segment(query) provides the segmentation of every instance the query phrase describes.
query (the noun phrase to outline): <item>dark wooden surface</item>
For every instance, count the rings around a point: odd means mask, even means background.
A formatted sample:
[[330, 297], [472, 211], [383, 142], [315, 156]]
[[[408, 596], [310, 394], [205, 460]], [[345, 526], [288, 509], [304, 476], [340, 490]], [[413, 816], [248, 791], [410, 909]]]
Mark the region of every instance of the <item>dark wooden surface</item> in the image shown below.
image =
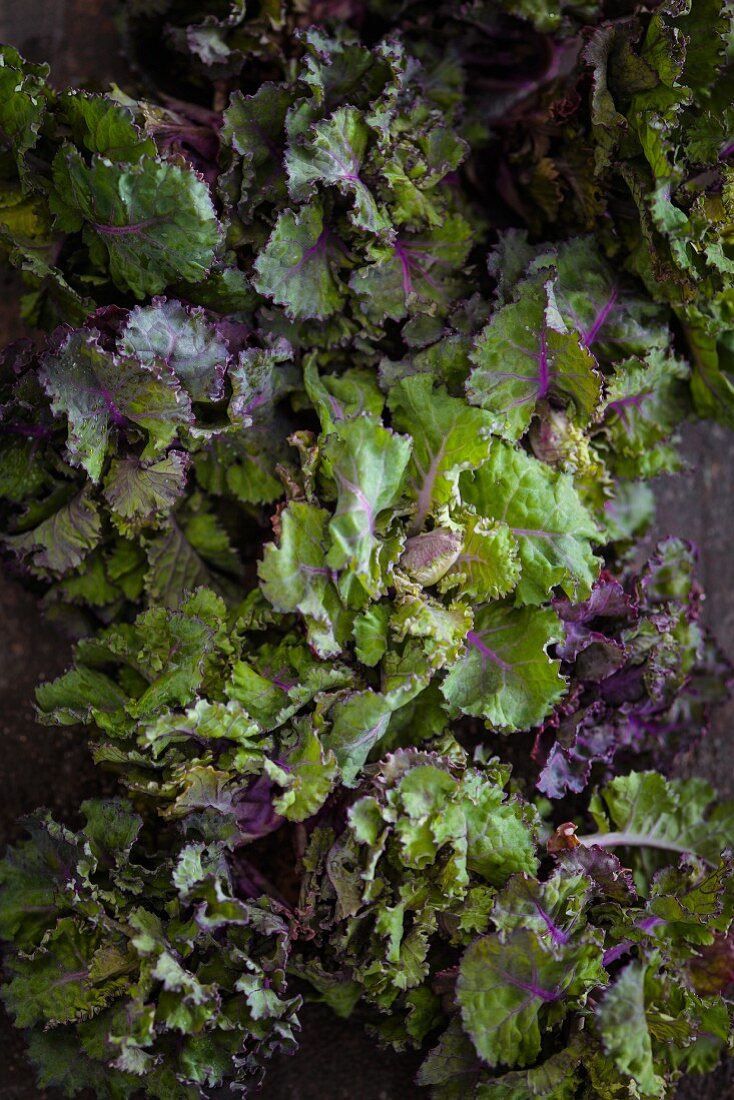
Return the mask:
[[[100, 791], [100, 778], [90, 764], [83, 736], [74, 730], [45, 729], [34, 723], [31, 701], [37, 680], [58, 674], [69, 660], [69, 642], [43, 621], [31, 596], [10, 579], [0, 577], [0, 738], [0, 841], [18, 837], [17, 818], [43, 804], [70, 821], [80, 800]], [[675, 534], [692, 539], [700, 546], [700, 575], [707, 593], [704, 615], [731, 656], [734, 652], [734, 513], [731, 507], [734, 485], [734, 436], [717, 426], [699, 425], [685, 429], [684, 451], [691, 465], [690, 473], [660, 482], [656, 535]], [[426, 1094], [411, 1084], [416, 1062], [413, 1056], [398, 1057], [378, 1050], [357, 1021], [338, 1021], [329, 1013], [314, 1008], [304, 1013], [303, 1045], [296, 1057], [275, 1061], [262, 1094], [270, 1100], [406, 1100]], [[56, 85], [124, 81], [126, 73], [112, 18], [113, 0], [0, 0], [0, 41], [12, 44], [33, 60], [50, 62]], [[722, 795], [734, 796], [732, 760], [734, 703], [719, 710], [712, 733], [698, 752], [694, 769], [715, 783]], [[0, 1037], [0, 1100], [55, 1100], [56, 1093], [39, 1091], [24, 1059], [22, 1040], [5, 1022]], [[727, 1100], [734, 1097], [734, 1060], [706, 1079], [695, 1079], [679, 1088], [679, 1100]], [[12, 300], [17, 281], [11, 272], [0, 272], [0, 341], [4, 343], [22, 332]]]
[[[686, 426], [683, 432], [683, 452], [692, 467], [687, 474], [660, 480], [657, 486], [658, 512], [655, 537], [673, 534], [690, 539], [698, 546], [700, 555], [698, 575], [706, 594], [703, 611], [704, 621], [713, 631], [730, 658], [734, 658], [734, 434], [721, 426], [707, 423]], [[718, 709], [711, 735], [701, 743], [695, 762], [695, 770], [715, 785], [722, 796], [734, 798], [734, 770], [732, 766], [732, 750], [734, 746], [734, 700]], [[734, 1097], [734, 1089], [725, 1098]]]

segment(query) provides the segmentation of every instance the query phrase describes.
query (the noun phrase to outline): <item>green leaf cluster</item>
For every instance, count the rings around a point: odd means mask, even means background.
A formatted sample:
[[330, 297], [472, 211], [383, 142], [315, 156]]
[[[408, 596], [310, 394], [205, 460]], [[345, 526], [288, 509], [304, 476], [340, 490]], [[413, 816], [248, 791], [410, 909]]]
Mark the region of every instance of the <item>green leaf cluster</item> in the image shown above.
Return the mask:
[[33, 1028], [31, 1051], [42, 1085], [54, 1085], [70, 1097], [87, 1086], [99, 1097], [128, 1098], [141, 1090], [161, 1100], [214, 1095], [221, 1083], [256, 1084], [262, 1075], [262, 1060], [274, 1051], [294, 1049], [300, 998], [286, 994], [286, 971], [290, 944], [286, 912], [271, 899], [247, 900], [237, 895], [238, 863], [220, 817], [204, 812], [181, 827], [158, 831], [122, 801], [89, 801], [81, 807], [87, 822], [77, 834], [42, 814], [27, 821], [30, 838], [11, 850], [1, 869], [0, 927], [5, 938], [12, 938], [17, 953], [10, 957], [3, 1001], [19, 1027]]
[[302, 995], [348, 1015], [360, 1002], [383, 1043], [430, 1048], [417, 1081], [439, 1100], [600, 1100], [671, 1096], [682, 1073], [709, 1070], [731, 1045], [733, 813], [705, 783], [628, 770], [637, 753], [669, 772], [724, 689], [730, 670], [701, 627], [691, 548], [669, 539], [639, 573], [629, 563], [651, 516], [649, 479], [680, 469], [677, 429], [693, 413], [730, 422], [731, 14], [710, 0], [673, 0], [634, 12], [577, 1], [436, 3], [419, 0], [130, 0], [126, 38], [141, 64], [154, 51], [177, 98], [54, 89], [47, 68], [0, 49], [0, 249], [23, 272], [25, 321], [51, 335], [7, 348], [0, 363], [0, 539], [77, 640], [72, 669], [36, 693], [42, 722], [87, 727], [95, 762], [116, 774], [128, 801], [86, 802], [79, 832], [39, 814], [0, 867], [0, 935], [9, 942], [5, 1002], [29, 1041], [41, 1084], [103, 1096], [210, 1097], [257, 1087], [269, 1056], [293, 1048]]

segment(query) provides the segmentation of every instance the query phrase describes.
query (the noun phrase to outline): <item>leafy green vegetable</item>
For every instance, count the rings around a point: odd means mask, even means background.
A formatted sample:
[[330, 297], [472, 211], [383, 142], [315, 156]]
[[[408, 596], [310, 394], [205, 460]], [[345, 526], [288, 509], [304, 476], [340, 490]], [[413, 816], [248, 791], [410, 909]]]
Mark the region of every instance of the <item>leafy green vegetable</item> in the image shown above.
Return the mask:
[[[6, 455], [13, 455], [15, 439], [24, 447], [2, 488], [4, 541], [34, 573], [53, 583], [47, 599], [61, 606], [89, 604], [106, 618], [126, 601], [137, 605], [151, 598], [174, 606], [185, 590], [205, 582], [229, 597], [249, 550], [246, 538], [234, 546], [230, 533], [241, 523], [266, 520], [252, 507], [278, 498], [284, 490], [275, 469], [287, 453], [288, 415], [281, 404], [296, 382], [290, 348], [283, 340], [265, 348], [241, 347], [244, 334], [237, 325], [226, 328], [197, 309], [157, 298], [156, 303], [130, 311], [98, 312], [90, 317], [85, 327], [61, 334], [37, 357], [23, 363], [19, 371], [6, 362], [3, 378]], [[257, 448], [256, 439], [268, 436], [268, 454]], [[98, 579], [93, 587], [83, 583], [94, 574]], [[24, 440], [32, 441], [33, 455], [25, 449]], [[37, 473], [27, 476], [31, 461]]]
[[547, 712], [549, 704], [558, 701], [564, 693], [564, 683], [558, 672], [559, 664], [546, 655], [548, 646], [560, 638], [560, 625], [552, 612], [535, 612], [530, 609], [518, 610], [499, 605], [484, 609], [477, 614], [473, 630], [467, 636], [466, 654], [448, 674], [442, 687], [446, 699], [465, 713], [484, 717], [495, 727], [502, 730], [519, 729], [537, 724]]
[[205, 184], [185, 169], [153, 159], [143, 159], [139, 166], [122, 169], [105, 158], [93, 159], [91, 167], [87, 166], [79, 152], [62, 148], [54, 161], [54, 190], [50, 204], [59, 228], [67, 232], [83, 229], [83, 239], [89, 248], [91, 261], [108, 272], [115, 285], [130, 290], [139, 298], [159, 292], [178, 280], [198, 282], [212, 265], [219, 236], [215, 211]]
[[679, 765], [725, 692], [731, 669], [701, 627], [693, 549], [671, 538], [635, 573], [633, 546], [651, 519], [649, 479], [680, 469], [676, 432], [689, 415], [731, 418], [731, 12], [708, 0], [629, 10], [583, 2], [427, 4], [420, 0], [130, 1], [125, 39], [142, 77], [150, 56], [167, 75], [164, 102], [52, 87], [47, 69], [0, 50], [0, 249], [23, 272], [23, 319], [52, 335], [6, 348], [0, 366], [0, 539], [77, 641], [71, 670], [36, 693], [42, 722], [87, 727], [95, 762], [115, 773], [130, 802], [87, 802], [79, 833], [40, 815], [1, 866], [0, 934], [9, 942], [5, 1002], [29, 1037], [40, 1083], [102, 1096], [211, 1097], [257, 1085], [271, 1053], [292, 1049], [301, 994], [346, 1015], [360, 1003], [383, 1043], [430, 1048], [417, 1080], [439, 1100], [566, 1100], [670, 1096], [682, 1072], [709, 1070], [730, 1044], [733, 966], [732, 814], [701, 781], [664, 778]]
[[174, 829], [162, 851], [145, 821], [124, 802], [88, 802], [82, 806], [87, 824], [75, 835], [45, 815], [29, 820], [30, 839], [11, 851], [2, 867], [3, 899], [0, 920], [4, 935], [13, 935], [20, 952], [11, 959], [4, 999], [18, 1026], [35, 1028], [32, 1050], [42, 1083], [61, 1087], [69, 1096], [88, 1086], [105, 1096], [131, 1096], [144, 1085], [151, 1096], [198, 1096], [224, 1080], [255, 1083], [263, 1071], [259, 1059], [275, 1050], [293, 1048], [299, 998], [286, 996], [285, 978], [288, 950], [288, 926], [283, 909], [270, 899], [244, 900], [235, 896], [236, 858], [225, 841], [216, 839], [222, 825], [203, 815], [184, 830]]
[[[680, 1068], [712, 1066], [727, 1039], [727, 1010], [720, 994], [731, 978], [722, 969], [707, 988], [680, 981], [681, 972], [696, 976], [704, 942], [720, 952], [732, 919], [731, 862], [713, 855], [731, 836], [731, 806], [710, 809], [711, 794], [695, 780], [668, 783], [642, 773], [614, 780], [599, 796], [608, 806], [616, 803], [620, 791], [649, 789], [649, 814], [658, 813], [670, 835], [683, 836], [689, 819], [705, 817], [712, 867], [693, 859], [678, 870], [676, 852], [653, 848], [660, 836], [650, 829], [629, 847], [641, 893], [605, 842], [604, 833], [584, 837], [582, 845], [552, 844], [556, 868], [540, 873], [532, 854], [538, 821], [530, 807], [503, 793], [509, 772], [495, 761], [478, 769], [457, 756], [443, 758], [411, 749], [387, 757], [351, 809], [345, 830], [315, 829], [306, 857], [300, 912], [315, 934], [293, 969], [307, 978], [315, 950], [335, 976], [344, 964], [367, 1000], [392, 1014], [376, 1030], [394, 1046], [420, 1045], [443, 1019], [446, 1028], [417, 1077], [436, 1097], [522, 1097], [530, 1094], [571, 1097], [583, 1086], [589, 1096], [623, 1095], [636, 1085], [641, 1095], [667, 1096]], [[650, 852], [659, 856], [667, 869], [651, 872], [646, 861]], [[511, 857], [524, 849], [529, 858], [520, 866]], [[625, 845], [624, 836], [609, 837], [609, 844]]]
[[582, 1005], [589, 992], [604, 981], [600, 949], [594, 944], [573, 947], [553, 953], [542, 950], [532, 933], [519, 930], [502, 942], [492, 937], [481, 938], [469, 947], [462, 958], [457, 991], [464, 1027], [472, 1039], [480, 1057], [491, 1065], [499, 1064], [524, 1065], [535, 1061], [541, 1050], [540, 1021], [545, 1011], [556, 1014], [553, 1007], [559, 1000]]

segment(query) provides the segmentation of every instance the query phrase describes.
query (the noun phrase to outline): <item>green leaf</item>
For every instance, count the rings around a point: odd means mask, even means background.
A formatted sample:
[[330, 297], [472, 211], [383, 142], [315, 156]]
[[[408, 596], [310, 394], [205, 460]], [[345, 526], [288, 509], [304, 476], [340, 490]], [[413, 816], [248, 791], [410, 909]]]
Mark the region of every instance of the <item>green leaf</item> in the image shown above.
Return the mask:
[[378, 418], [382, 416], [385, 400], [372, 371], [353, 367], [338, 375], [319, 374], [315, 356], [307, 356], [304, 365], [303, 378], [306, 391], [318, 414], [323, 432], [328, 435], [334, 431], [337, 421], [356, 417], [365, 414]]
[[246, 273], [222, 260], [215, 259], [214, 263], [203, 278], [195, 283], [177, 283], [175, 289], [177, 294], [186, 301], [220, 314], [233, 313], [252, 309], [258, 298]]
[[138, 161], [142, 156], [155, 157], [156, 147], [153, 139], [144, 136], [134, 121], [132, 113], [127, 107], [115, 102], [106, 96], [75, 90], [64, 91], [58, 101], [59, 113], [64, 122], [69, 126], [75, 144], [84, 147], [91, 153], [101, 154], [113, 161], [131, 163]]
[[136, 165], [118, 166], [96, 155], [89, 167], [77, 151], [68, 147], [61, 149], [54, 162], [54, 189], [50, 200], [61, 230], [74, 231], [84, 228], [84, 236], [94, 263], [108, 269], [114, 284], [140, 298], [158, 293], [177, 280], [196, 282], [203, 278], [213, 262], [220, 235], [216, 214], [205, 183], [189, 168], [147, 157]]
[[320, 693], [351, 686], [355, 675], [347, 666], [334, 661], [326, 662], [319, 660], [305, 643], [291, 634], [278, 643], [265, 644], [247, 654], [248, 660], [240, 659], [233, 664], [231, 679], [225, 688], [227, 695], [241, 703], [264, 730], [273, 730], [287, 722], [297, 711], [308, 704]]
[[585, 1051], [583, 1041], [573, 1036], [569, 1046], [555, 1053], [535, 1066], [525, 1070], [510, 1071], [494, 1081], [481, 1082], [477, 1094], [477, 1100], [526, 1100], [530, 1097], [546, 1100], [577, 1100], [579, 1087], [583, 1082], [583, 1071]]
[[528, 1065], [536, 1059], [541, 1049], [541, 1033], [551, 1006], [557, 1021], [559, 1012], [581, 1004], [592, 989], [606, 980], [598, 947], [592, 943], [566, 946], [556, 953], [545, 950], [531, 930], [514, 931], [503, 943], [497, 936], [483, 937], [470, 946], [464, 954], [460, 965], [457, 994], [464, 1025], [480, 1057], [490, 1065]]
[[129, 863], [131, 851], [140, 833], [143, 823], [142, 818], [130, 808], [129, 804], [119, 800], [90, 799], [82, 803], [81, 810], [85, 818], [85, 824], [83, 830], [90, 852], [97, 864], [108, 869], [112, 867], [123, 869]]
[[463, 1100], [468, 1096], [481, 1100], [576, 1100], [581, 1082], [582, 1066], [587, 1044], [584, 1038], [574, 1034], [564, 1049], [551, 1055], [529, 1069], [509, 1071], [498, 1076], [485, 1074], [472, 1045], [458, 1021], [454, 1019], [420, 1068], [417, 1080], [421, 1084], [434, 1086], [432, 1094], [437, 1100]]
[[554, 292], [553, 279], [544, 274], [521, 284], [517, 300], [499, 310], [480, 335], [471, 358], [475, 365], [468, 380], [468, 394], [471, 402], [489, 411], [491, 429], [508, 440], [517, 440], [527, 429], [540, 403], [555, 398], [569, 406], [573, 420], [585, 425], [592, 417], [600, 399], [601, 383], [594, 357], [582, 344], [578, 333], [568, 329], [559, 311]]
[[336, 584], [345, 602], [354, 607], [364, 606], [367, 597], [376, 598], [386, 590], [386, 571], [395, 556], [395, 549], [383, 537], [383, 518], [398, 498], [411, 451], [411, 441], [386, 429], [374, 418], [362, 416], [336, 423], [333, 434], [327, 438], [322, 451], [337, 485], [337, 503], [333, 518], [329, 522], [330, 549], [326, 559], [329, 567], [340, 575]]
[[32, 438], [24, 442], [8, 439], [0, 446], [0, 497], [21, 505], [27, 497], [40, 495], [48, 483], [48, 474], [36, 459], [37, 444]]
[[41, 382], [52, 400], [52, 411], [65, 414], [69, 422], [68, 452], [73, 463], [84, 467], [92, 480], [99, 481], [113, 432], [125, 429], [129, 421], [146, 431], [149, 445], [142, 457], [148, 457], [171, 442], [180, 426], [188, 422], [191, 414], [188, 398], [178, 388], [175, 378], [157, 366], [146, 369], [132, 359], [119, 357], [101, 347], [97, 334], [79, 330], [69, 335], [56, 353], [44, 355], [40, 372]]
[[323, 737], [324, 744], [333, 752], [341, 770], [343, 782], [348, 786], [355, 785], [361, 769], [373, 749], [385, 737], [392, 714], [427, 686], [428, 677], [415, 673], [406, 678], [404, 683], [383, 694], [369, 689], [350, 693], [335, 703], [330, 713], [331, 728]]
[[473, 623], [472, 612], [462, 601], [447, 606], [425, 594], [408, 596], [398, 599], [391, 620], [391, 629], [397, 640], [402, 642], [407, 636], [420, 640], [422, 649], [432, 670], [453, 664]]
[[634, 961], [628, 964], [605, 995], [596, 1014], [597, 1023], [606, 1054], [621, 1072], [635, 1081], [642, 1096], [661, 1097], [666, 1096], [665, 1081], [655, 1073], [651, 1039], [645, 1012], [645, 978], [648, 967], [645, 963]]
[[352, 198], [354, 205], [350, 218], [357, 227], [376, 234], [382, 233], [391, 226], [385, 213], [380, 210], [371, 192], [359, 175], [367, 150], [369, 131], [360, 111], [352, 107], [341, 107], [330, 117], [315, 123], [309, 132], [290, 144], [285, 158], [289, 193], [293, 199], [302, 202], [313, 197], [317, 184], [337, 187], [341, 193]]
[[313, 505], [295, 501], [290, 503], [280, 517], [281, 529], [279, 545], [267, 544], [258, 570], [263, 593], [276, 610], [282, 612], [300, 612], [305, 621], [310, 642], [321, 657], [337, 656], [347, 639], [349, 618], [340, 601], [332, 570], [327, 563], [329, 513]]
[[390, 607], [388, 603], [373, 604], [355, 618], [353, 631], [355, 642], [355, 652], [359, 661], [368, 667], [373, 667], [379, 663], [385, 655], [388, 639], [388, 627], [390, 615]]
[[113, 513], [113, 520], [122, 534], [132, 534], [149, 525], [156, 525], [166, 519], [177, 501], [184, 495], [188, 462], [188, 457], [184, 452], [172, 450], [159, 462], [143, 463], [133, 457], [113, 460], [104, 482], [104, 495]]
[[128, 699], [127, 694], [107, 675], [81, 664], [52, 681], [40, 683], [36, 689], [36, 699], [42, 721], [52, 721], [60, 725], [86, 724], [108, 712], [115, 714], [121, 711]]
[[151, 538], [146, 545], [147, 563], [146, 584], [151, 601], [175, 609], [184, 594], [202, 586], [211, 589], [233, 602], [240, 596], [239, 591], [230, 579], [236, 576], [240, 569], [240, 562], [225, 530], [214, 515], [203, 510], [197, 514], [170, 516], [165, 530]]
[[657, 872], [651, 884], [648, 908], [653, 915], [666, 922], [665, 934], [677, 940], [682, 939], [692, 943], [711, 944], [713, 937], [713, 930], [717, 928], [727, 929], [731, 923], [734, 901], [731, 897], [732, 864], [728, 854], [713, 870], [702, 861], [692, 859], [681, 861], [677, 867], [666, 867]]
[[495, 886], [503, 886], [510, 875], [519, 873], [534, 874], [538, 871], [534, 833], [536, 818], [534, 810], [513, 797], [507, 797], [501, 787], [479, 772], [466, 774], [463, 785], [463, 811], [466, 823], [467, 853], [467, 867]]
[[717, 335], [692, 326], [687, 329], [688, 342], [694, 368], [691, 380], [691, 391], [696, 412], [701, 417], [717, 420], [728, 426], [734, 425], [734, 382], [728, 368], [731, 354], [728, 347], [723, 342], [717, 343]]
[[192, 701], [204, 676], [204, 662], [214, 645], [214, 632], [206, 621], [194, 614], [187, 614], [185, 606], [179, 611], [170, 611], [162, 607], [154, 607], [138, 616], [133, 631], [126, 631], [123, 626], [108, 631], [104, 640], [112, 652], [136, 670], [149, 685], [142, 693], [127, 704], [128, 711], [133, 718], [150, 717], [164, 707], [177, 704], [185, 705]]
[[399, 321], [409, 314], [444, 314], [467, 286], [465, 274], [466, 261], [472, 246], [472, 228], [464, 217], [454, 212], [443, 217], [441, 225], [427, 227], [421, 232], [403, 233], [390, 244], [370, 243], [366, 253], [369, 262], [356, 268], [350, 277], [349, 286], [357, 297], [364, 312], [375, 322], [381, 322], [388, 318]]
[[22, 174], [24, 156], [38, 141], [40, 128], [45, 116], [49, 94], [46, 85], [49, 69], [47, 65], [36, 65], [25, 61], [13, 46], [5, 45], [0, 53], [0, 140], [14, 152]]
[[242, 158], [242, 201], [238, 211], [243, 219], [250, 221], [254, 207], [263, 201], [284, 200], [286, 196], [285, 175], [281, 160], [286, 114], [295, 97], [291, 87], [267, 82], [262, 83], [255, 94], [246, 97], [238, 90], [231, 94], [229, 106], [223, 113], [222, 141], [231, 146]]
[[456, 500], [458, 478], [461, 471], [473, 469], [482, 464], [488, 456], [491, 419], [487, 414], [471, 408], [462, 400], [448, 396], [442, 387], [434, 391], [431, 377], [424, 375], [416, 375], [404, 379], [392, 388], [389, 401], [395, 427], [413, 438], [413, 450], [408, 476], [408, 492], [417, 505], [411, 528], [413, 534], [421, 530], [427, 518], [439, 507]]
[[560, 662], [547, 656], [547, 647], [562, 637], [561, 623], [550, 610], [515, 609], [499, 604], [482, 608], [476, 613], [474, 629], [467, 635], [465, 652], [443, 681], [441, 691], [448, 702], [463, 713], [485, 718], [496, 729], [509, 732], [534, 726], [546, 717], [565, 692], [565, 682], [559, 672]]
[[[196, 842], [184, 842], [182, 828], [149, 818], [144, 822], [123, 802], [85, 803], [86, 827], [74, 835], [47, 818], [39, 826], [54, 848], [34, 830], [31, 841], [9, 859], [0, 874], [17, 883], [31, 868], [57, 880], [51, 894], [36, 895], [43, 907], [45, 933], [37, 916], [24, 921], [32, 942], [11, 946], [8, 959], [10, 981], [3, 994], [19, 1026], [36, 1026], [32, 1048], [43, 1078], [73, 1090], [90, 1085], [97, 1096], [120, 1100], [140, 1091], [143, 1074], [146, 1092], [153, 1096], [196, 1100], [202, 1087], [215, 1088], [236, 1082], [244, 1086], [259, 1078], [258, 1061], [241, 1056], [244, 1047], [253, 1046], [261, 1057], [293, 1044], [294, 1013], [301, 1001], [286, 996], [285, 977], [289, 948], [287, 928], [276, 902], [238, 901], [228, 857], [231, 839], [202, 839], [218, 831], [212, 798], [221, 795], [217, 809], [226, 814], [224, 791], [206, 783], [213, 769], [195, 768], [186, 794], [192, 807], [208, 807], [196, 817]], [[72, 1066], [67, 1045], [73, 1035], [76, 1060]]]
[[85, 489], [36, 526], [21, 534], [4, 537], [3, 542], [15, 553], [22, 557], [38, 575], [45, 578], [56, 575], [61, 576], [79, 566], [100, 541], [102, 530], [101, 517], [88, 491]]
[[[84, 1049], [80, 1049], [79, 1036], [76, 1030], [69, 1027], [60, 1027], [47, 1032], [34, 1030], [29, 1033], [28, 1047], [29, 1055], [36, 1069], [38, 1085], [42, 1087], [55, 1087], [62, 1090], [64, 1096], [73, 1096], [86, 1088], [92, 1089], [97, 1097], [106, 1100], [128, 1100], [140, 1087], [139, 1077], [130, 1073], [119, 1072], [89, 1057]], [[103, 1027], [107, 1021], [104, 1013], [98, 1018]], [[90, 1029], [97, 1024], [97, 1017], [93, 1023], [86, 1026]]]
[[639, 772], [615, 778], [593, 797], [590, 803], [590, 810], [600, 831], [592, 841], [607, 846], [613, 843], [620, 846], [627, 845], [631, 853], [638, 849], [650, 849], [668, 853], [667, 862], [671, 862], [671, 853], [687, 853], [701, 857], [716, 866], [723, 851], [731, 847], [731, 839], [734, 834], [734, 803], [716, 803], [714, 790], [703, 780], [698, 778], [669, 780], [654, 772]]
[[209, 441], [206, 449], [197, 451], [194, 460], [198, 483], [211, 494], [231, 493], [235, 500], [252, 504], [273, 503], [283, 496], [284, 489], [282, 481], [276, 476], [276, 468], [286, 449], [275, 428], [266, 422], [262, 427], [253, 428], [246, 433], [216, 436]]
[[628, 284], [602, 255], [596, 241], [590, 237], [578, 237], [560, 245], [555, 262], [557, 276], [555, 287], [556, 302], [566, 324], [581, 335], [582, 342], [598, 356], [615, 360], [632, 355], [643, 357], [650, 351], [664, 351], [671, 340], [664, 310], [645, 295], [638, 292], [633, 283]]
[[20, 951], [28, 951], [39, 945], [46, 930], [54, 923], [57, 910], [65, 906], [60, 888], [74, 849], [63, 829], [51, 830], [43, 818], [36, 816], [25, 821], [30, 839], [10, 848], [0, 867], [0, 935], [4, 941], [12, 941]]
[[605, 456], [608, 455], [613, 470], [622, 476], [649, 477], [669, 467], [668, 449], [660, 446], [685, 418], [688, 399], [685, 385], [690, 371], [685, 363], [661, 352], [651, 351], [645, 360], [628, 360], [618, 364], [616, 373], [609, 381], [604, 406]]
[[582, 600], [588, 597], [599, 570], [599, 561], [592, 553], [591, 544], [600, 536], [594, 520], [582, 504], [568, 475], [556, 473], [544, 464], [506, 443], [496, 441], [492, 446], [489, 461], [473, 474], [462, 474], [460, 486], [463, 497], [482, 516], [506, 524], [517, 541], [522, 572], [516, 592], [517, 603], [544, 604], [554, 587], [560, 586], [571, 599]]
[[[124, 952], [119, 950], [109, 961], [110, 943], [105, 943], [104, 935], [100, 932], [85, 935], [70, 916], [58, 921], [29, 960], [16, 968], [11, 965], [11, 972], [18, 971], [4, 990], [3, 998], [18, 1027], [26, 1027], [40, 1023], [61, 1024], [81, 1019], [99, 1011], [129, 985], [129, 980], [124, 973], [130, 968]], [[109, 960], [105, 968], [107, 981], [99, 981], [95, 974], [106, 954]]]
[[315, 199], [296, 213], [287, 210], [280, 214], [270, 239], [256, 259], [254, 284], [257, 291], [283, 307], [289, 318], [322, 320], [337, 312], [344, 304], [346, 292], [339, 275], [339, 270], [345, 263], [339, 239], [324, 222], [322, 207]]
[[451, 565], [439, 581], [439, 591], [444, 592], [456, 588], [481, 602], [500, 598], [507, 595], [515, 588], [521, 575], [517, 540], [507, 525], [468, 514], [464, 519], [464, 532], [460, 551]]
[[293, 365], [293, 350], [287, 340], [280, 338], [267, 349], [251, 348], [241, 350], [235, 363], [229, 370], [227, 376], [233, 393], [228, 408], [228, 415], [235, 424], [245, 426], [258, 425], [261, 429], [262, 451], [266, 449], [264, 445], [265, 430], [271, 430], [272, 406], [283, 396], [293, 389], [300, 388], [300, 379]]
[[[157, 720], [145, 726], [138, 736], [138, 743], [151, 753], [154, 759], [163, 758], [171, 746], [180, 746], [182, 751], [196, 742], [195, 752], [199, 753], [201, 744], [212, 742], [221, 760], [226, 752], [226, 759], [242, 775], [259, 773], [263, 765], [265, 750], [270, 743], [263, 739], [260, 727], [234, 699], [227, 704], [200, 699], [182, 715], [164, 713]], [[175, 759], [180, 759], [180, 753], [175, 753]]]
[[297, 738], [296, 745], [285, 754], [283, 762], [276, 765], [266, 766], [267, 773], [285, 790], [272, 801], [275, 811], [293, 821], [303, 821], [317, 812], [325, 801], [335, 781], [337, 774], [337, 764], [333, 752], [324, 749], [317, 732], [308, 721], [296, 723]]
[[147, 367], [152, 368], [157, 363], [164, 363], [179, 380], [193, 401], [217, 400], [223, 396], [223, 379], [229, 356], [227, 343], [207, 320], [203, 310], [187, 308], [178, 301], [160, 301], [151, 306], [139, 307], [131, 311], [121, 337], [120, 348], [123, 354], [131, 356]]
[[544, 883], [524, 875], [515, 875], [496, 899], [492, 912], [492, 922], [502, 938], [515, 931], [524, 929], [532, 932], [544, 946], [565, 945], [583, 929], [587, 922], [587, 909], [591, 891], [591, 881], [580, 873], [566, 873], [561, 869], [556, 871]]
[[432, 226], [442, 226], [447, 210], [446, 197], [442, 185], [449, 175], [457, 170], [469, 152], [469, 147], [452, 126], [434, 117], [426, 127], [415, 126], [412, 133], [402, 135], [402, 139], [381, 142], [376, 164], [392, 191], [391, 213], [394, 221], [400, 225], [414, 225], [424, 222]]
[[481, 1067], [471, 1042], [462, 1027], [458, 1016], [454, 1016], [446, 1029], [439, 1038], [436, 1046], [432, 1048], [421, 1065], [416, 1078], [416, 1084], [431, 1088], [431, 1097], [440, 1100], [464, 1100], [468, 1097], [476, 1096], [475, 1086], [481, 1072]]

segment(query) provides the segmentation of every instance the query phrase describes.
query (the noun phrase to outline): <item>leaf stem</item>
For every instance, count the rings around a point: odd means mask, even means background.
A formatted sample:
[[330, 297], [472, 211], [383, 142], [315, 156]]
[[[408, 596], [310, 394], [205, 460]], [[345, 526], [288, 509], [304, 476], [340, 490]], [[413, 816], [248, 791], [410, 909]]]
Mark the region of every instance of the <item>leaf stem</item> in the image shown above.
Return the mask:
[[613, 847], [620, 846], [649, 847], [677, 852], [685, 854], [691, 854], [691, 849], [673, 841], [659, 838], [644, 833], [610, 832], [576, 837], [580, 844], [587, 846]]

